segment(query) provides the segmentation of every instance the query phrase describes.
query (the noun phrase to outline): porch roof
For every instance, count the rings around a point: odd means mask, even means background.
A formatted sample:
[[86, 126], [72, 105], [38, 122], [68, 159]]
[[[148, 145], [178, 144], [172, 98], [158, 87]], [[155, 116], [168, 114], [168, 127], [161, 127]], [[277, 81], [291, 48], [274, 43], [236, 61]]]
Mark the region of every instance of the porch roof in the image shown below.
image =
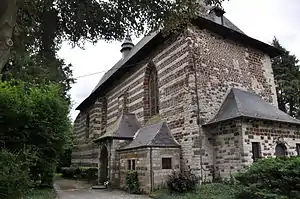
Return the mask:
[[103, 139], [107, 138], [126, 139], [133, 139], [134, 135], [137, 131], [137, 130], [141, 128], [141, 126], [137, 120], [135, 114], [129, 113], [122, 113], [115, 123], [108, 127], [106, 133], [100, 137], [94, 140], [94, 142], [98, 142]]
[[174, 138], [171, 133], [170, 130], [167, 125], [166, 122], [160, 122], [155, 124], [149, 125], [147, 125], [137, 131], [132, 142], [125, 146], [120, 149], [120, 150], [124, 150], [143, 147], [181, 147], [178, 143]]
[[259, 96], [256, 94], [252, 93], [236, 88], [232, 88], [228, 95], [227, 95], [215, 117], [206, 124], [204, 125], [209, 125], [223, 121], [240, 117], [244, 117], [281, 122], [297, 124], [300, 124], [300, 121], [292, 117], [271, 104], [265, 101]]

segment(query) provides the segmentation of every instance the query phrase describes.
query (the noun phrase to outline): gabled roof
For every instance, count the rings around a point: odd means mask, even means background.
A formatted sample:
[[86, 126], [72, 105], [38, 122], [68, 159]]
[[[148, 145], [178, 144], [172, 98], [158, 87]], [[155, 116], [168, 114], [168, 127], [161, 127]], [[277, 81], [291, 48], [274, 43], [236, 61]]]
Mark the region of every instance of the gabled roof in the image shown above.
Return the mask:
[[[132, 67], [137, 65], [139, 62], [144, 61], [144, 57], [150, 53], [157, 46], [167, 39], [165, 38], [160, 31], [156, 31], [146, 36], [135, 46], [133, 48], [127, 57], [121, 59], [106, 73], [104, 75], [92, 92], [75, 110], [80, 110], [84, 107], [91, 103], [97, 98], [101, 91], [110, 86], [109, 82], [119, 78]], [[192, 24], [206, 28], [216, 33], [232, 40], [237, 41], [248, 46], [251, 46], [260, 50], [268, 54], [272, 57], [274, 57], [280, 54], [280, 51], [274, 47], [252, 38], [246, 35], [239, 29], [229, 20], [224, 16], [224, 25], [221, 25], [216, 22], [214, 17], [212, 17], [209, 15], [199, 16], [197, 19], [192, 20]]]
[[117, 120], [117, 121], [107, 128], [107, 129], [106, 133], [99, 138], [98, 138], [93, 142], [97, 142], [103, 139], [107, 138], [126, 139], [132, 139], [134, 136], [137, 130], [141, 128], [140, 124], [139, 123], [136, 118], [135, 114], [126, 113], [122, 113], [122, 114]]
[[151, 147], [149, 146], [156, 147], [180, 147], [180, 146], [174, 138], [171, 133], [166, 123], [167, 122], [160, 122], [155, 124], [149, 125], [147, 125], [137, 131], [135, 136], [132, 142], [125, 146], [120, 149], [120, 150], [124, 150], [143, 147]]
[[241, 90], [236, 88], [232, 88], [228, 95], [227, 95], [220, 108], [218, 112], [213, 119], [206, 124], [207, 125], [217, 123], [223, 121], [232, 119], [240, 117], [246, 117], [267, 120], [282, 122], [289, 123], [300, 124], [300, 121], [292, 117], [280, 110], [276, 107], [265, 101], [262, 98], [256, 94]]

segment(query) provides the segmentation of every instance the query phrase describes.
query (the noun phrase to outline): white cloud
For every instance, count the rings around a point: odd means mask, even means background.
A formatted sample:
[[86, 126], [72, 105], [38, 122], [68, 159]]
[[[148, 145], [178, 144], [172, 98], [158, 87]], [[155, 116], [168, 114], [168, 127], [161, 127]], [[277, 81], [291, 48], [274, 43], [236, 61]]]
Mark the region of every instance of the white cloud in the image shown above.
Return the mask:
[[[249, 36], [267, 43], [271, 42], [274, 36], [276, 36], [284, 47], [299, 58], [300, 58], [300, 28], [298, 20], [300, 19], [300, 0], [230, 0], [224, 3], [224, 7], [226, 12], [226, 16]], [[121, 57], [120, 48], [121, 42], [115, 42], [107, 43], [103, 41], [99, 41], [95, 46], [91, 44], [87, 44], [84, 50], [77, 48], [73, 49], [65, 43], [59, 53], [62, 58], [65, 58], [67, 63], [72, 63], [74, 67], [73, 68], [74, 77], [82, 76], [88, 74], [109, 70]], [[74, 110], [91, 92], [103, 75], [105, 73], [78, 78], [77, 83], [72, 86], [71, 95], [73, 102], [73, 109], [71, 113], [72, 118], [74, 119], [78, 113]]]

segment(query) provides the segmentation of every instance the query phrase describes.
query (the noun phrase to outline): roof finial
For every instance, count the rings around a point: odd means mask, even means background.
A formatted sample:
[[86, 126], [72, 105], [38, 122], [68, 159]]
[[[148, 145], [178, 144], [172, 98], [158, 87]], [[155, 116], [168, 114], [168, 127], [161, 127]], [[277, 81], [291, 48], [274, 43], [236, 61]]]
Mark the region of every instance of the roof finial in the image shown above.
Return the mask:
[[134, 46], [133, 42], [132, 41], [131, 37], [129, 33], [129, 32], [128, 30], [123, 43], [121, 46], [122, 47], [121, 49], [121, 53], [123, 54], [123, 58], [125, 58], [129, 53]]

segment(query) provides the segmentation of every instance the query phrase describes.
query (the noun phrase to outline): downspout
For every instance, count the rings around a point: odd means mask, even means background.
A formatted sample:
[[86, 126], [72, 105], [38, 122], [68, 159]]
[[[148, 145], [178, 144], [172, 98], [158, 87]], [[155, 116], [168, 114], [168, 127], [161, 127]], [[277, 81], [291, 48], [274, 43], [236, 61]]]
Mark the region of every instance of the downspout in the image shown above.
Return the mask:
[[198, 130], [200, 141], [200, 183], [204, 182], [203, 181], [203, 165], [202, 148], [203, 141], [202, 128], [200, 122], [200, 109], [199, 96], [198, 92], [197, 77], [197, 73], [195, 59], [196, 61], [196, 59], [192, 48], [192, 53], [193, 65], [195, 81], [195, 91], [197, 107], [197, 120]]
[[152, 147], [150, 147], [150, 192], [154, 191], [153, 190], [153, 185], [154, 187], [153, 183], [154, 185], [153, 180], [153, 171], [152, 162], [153, 164], [152, 157]]

